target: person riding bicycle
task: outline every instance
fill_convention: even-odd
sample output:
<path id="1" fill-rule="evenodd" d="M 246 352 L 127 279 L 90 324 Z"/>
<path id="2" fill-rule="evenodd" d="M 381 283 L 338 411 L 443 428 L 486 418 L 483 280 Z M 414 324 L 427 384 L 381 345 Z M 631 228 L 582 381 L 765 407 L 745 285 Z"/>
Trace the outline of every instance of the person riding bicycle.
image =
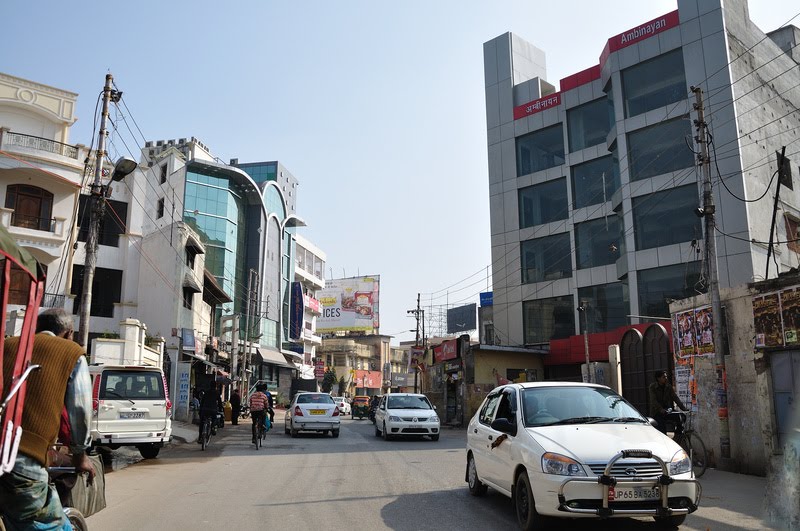
<path id="1" fill-rule="evenodd" d="M 91 443 L 90 426 L 92 410 L 91 383 L 83 348 L 73 341 L 73 318 L 60 308 L 44 310 L 38 317 L 36 334 L 34 338 L 31 363 L 42 366 L 28 378 L 21 426 L 23 431 L 13 470 L 0 476 L 0 512 L 13 529 L 51 529 L 68 530 L 73 529 L 66 517 L 55 487 L 50 484 L 47 468 L 47 451 L 57 440 L 62 412 L 65 408 L 71 436 L 70 447 L 72 462 L 78 473 L 88 473 L 90 484 L 96 473 L 86 453 Z M 8 388 L 19 345 L 19 337 L 5 339 L 3 358 L 4 388 Z"/>
<path id="2" fill-rule="evenodd" d="M 649 404 L 650 416 L 654 418 L 658 424 L 657 429 L 663 433 L 667 433 L 667 427 L 666 423 L 668 416 L 668 410 L 673 409 L 673 403 L 677 404 L 681 410 L 688 411 L 688 409 L 682 402 L 675 392 L 673 388 L 668 382 L 667 370 L 659 370 L 655 372 L 655 381 L 649 387 Z"/>
<path id="3" fill-rule="evenodd" d="M 204 389 L 199 392 L 199 399 L 200 403 L 199 410 L 199 431 L 198 444 L 202 444 L 203 431 L 204 423 L 207 418 L 211 418 L 212 424 L 216 418 L 217 412 L 222 408 L 221 399 L 218 394 L 211 389 Z"/>
<path id="4" fill-rule="evenodd" d="M 252 441 L 255 445 L 257 434 L 257 428 L 259 424 L 263 424 L 269 402 L 266 393 L 265 395 L 266 385 L 261 384 L 256 387 L 256 392 L 251 395 L 249 401 L 252 423 Z"/>

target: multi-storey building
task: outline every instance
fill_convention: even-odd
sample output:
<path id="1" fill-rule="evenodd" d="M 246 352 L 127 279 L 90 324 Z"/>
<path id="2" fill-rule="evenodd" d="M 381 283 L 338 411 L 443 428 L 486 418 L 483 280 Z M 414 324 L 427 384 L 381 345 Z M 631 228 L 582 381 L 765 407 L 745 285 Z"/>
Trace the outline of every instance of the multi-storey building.
<path id="1" fill-rule="evenodd" d="M 295 257 L 294 280 L 292 296 L 292 309 L 296 303 L 298 308 L 302 307 L 302 321 L 291 327 L 289 337 L 292 342 L 289 348 L 303 355 L 302 363 L 304 377 L 313 378 L 313 361 L 316 357 L 316 348 L 322 344 L 322 337 L 316 333 L 316 320 L 321 312 L 320 302 L 317 297 L 317 292 L 325 287 L 324 275 L 326 256 L 322 251 L 306 239 L 299 235 L 295 235 Z"/>
<path id="2" fill-rule="evenodd" d="M 797 56 L 798 29 L 788 26 L 766 35 L 750 20 L 745 0 L 703 2 L 678 0 L 678 9 L 610 38 L 596 65 L 560 80 L 560 88 L 546 81 L 545 52 L 509 32 L 484 44 L 494 298 L 493 323 L 496 339 L 503 345 L 537 346 L 581 332 L 584 319 L 577 307 L 585 308 L 589 332 L 606 331 L 648 317 L 668 317 L 668 301 L 706 291 L 703 224 L 698 209 L 702 204 L 702 175 L 696 164 L 695 87 L 702 88 L 710 151 L 717 227 L 716 240 L 720 284 L 725 288 L 765 276 L 775 191 L 776 153 L 786 146 L 786 156 L 797 162 L 800 94 Z M 800 201 L 791 186 L 781 189 L 774 252 L 769 278 L 798 265 L 797 229 Z"/>

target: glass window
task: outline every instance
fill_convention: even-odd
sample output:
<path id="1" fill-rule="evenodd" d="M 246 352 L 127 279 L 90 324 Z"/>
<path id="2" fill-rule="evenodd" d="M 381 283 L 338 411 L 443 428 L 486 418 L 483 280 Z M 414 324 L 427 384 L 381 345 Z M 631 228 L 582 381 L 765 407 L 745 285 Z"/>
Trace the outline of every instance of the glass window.
<path id="1" fill-rule="evenodd" d="M 622 224 L 616 214 L 603 218 L 580 223 L 575 225 L 576 264 L 577 269 L 587 268 L 611 264 L 615 262 L 620 256 L 620 242 L 624 237 L 622 230 Z"/>
<path id="2" fill-rule="evenodd" d="M 562 127 L 561 123 L 553 126 L 516 138 L 517 166 L 517 175 L 519 176 L 547 169 L 564 163 L 564 145 Z"/>
<path id="3" fill-rule="evenodd" d="M 575 209 L 610 201 L 612 196 L 620 186 L 619 167 L 615 151 L 612 155 L 592 160 L 588 162 L 571 167 L 573 201 Z"/>
<path id="4" fill-rule="evenodd" d="M 525 228 L 568 218 L 568 207 L 566 179 L 562 178 L 540 184 L 523 188 L 518 191 L 519 203 L 519 218 L 520 228 Z"/>
<path id="5" fill-rule="evenodd" d="M 608 98 L 602 98 L 594 101 L 568 110 L 567 115 L 569 143 L 570 151 L 574 152 L 595 145 L 604 143 L 609 132 L 611 123 L 609 119 Z"/>
<path id="6" fill-rule="evenodd" d="M 572 273 L 570 249 L 570 240 L 568 232 L 521 242 L 522 278 L 522 284 L 572 277 Z"/>
<path id="7" fill-rule="evenodd" d="M 501 396 L 498 392 L 498 394 L 492 395 L 488 397 L 481 410 L 479 420 L 483 424 L 490 425 L 494 417 L 495 412 Z"/>
<path id="8" fill-rule="evenodd" d="M 521 393 L 522 411 L 526 428 L 551 424 L 569 419 L 586 419 L 585 423 L 597 423 L 599 417 L 608 422 L 613 422 L 616 418 L 634 419 L 643 425 L 648 422 L 629 402 L 610 389 L 578 386 L 562 387 L 549 386 L 522 389 Z"/>
<path id="9" fill-rule="evenodd" d="M 680 300 L 706 291 L 705 284 L 700 282 L 700 262 L 696 261 L 688 263 L 643 270 L 638 271 L 639 314 L 655 317 L 662 317 L 669 319 L 669 311 L 667 299 Z"/>
<path id="10" fill-rule="evenodd" d="M 628 140 L 630 179 L 634 181 L 694 166 L 694 154 L 686 142 L 692 138 L 691 122 L 687 116 L 664 122 L 632 132 L 627 135 Z"/>
<path id="11" fill-rule="evenodd" d="M 629 298 L 627 286 L 620 282 L 609 284 L 579 288 L 578 293 L 578 301 L 585 301 L 586 321 L 589 333 L 609 331 L 628 324 L 629 304 Z"/>
<path id="12" fill-rule="evenodd" d="M 625 113 L 626 117 L 634 116 L 687 98 L 688 94 L 685 77 L 682 50 L 679 48 L 621 71 Z"/>
<path id="13" fill-rule="evenodd" d="M 572 294 L 565 296 L 541 299 L 523 302 L 523 315 L 524 341 L 526 345 L 546 343 L 553 339 L 565 338 L 575 334 L 575 328 L 574 315 L 575 307 Z"/>
<path id="14" fill-rule="evenodd" d="M 92 297 L 90 315 L 100 317 L 114 317 L 114 304 L 121 302 L 122 271 L 97 267 L 92 285 Z M 75 297 L 73 305 L 73 314 L 79 314 L 80 310 L 83 288 L 83 278 L 84 266 L 74 264 L 71 292 Z"/>
<path id="15" fill-rule="evenodd" d="M 164 384 L 160 373 L 153 371 L 115 371 L 107 370 L 102 372 L 102 382 L 99 388 L 99 398 L 108 400 L 121 399 L 127 400 L 131 399 L 136 400 L 163 400 L 165 396 Z"/>
<path id="16" fill-rule="evenodd" d="M 693 184 L 633 198 L 632 204 L 636 249 L 641 250 L 683 242 L 702 238 L 701 219 L 694 214 L 699 202 L 697 186 Z"/>

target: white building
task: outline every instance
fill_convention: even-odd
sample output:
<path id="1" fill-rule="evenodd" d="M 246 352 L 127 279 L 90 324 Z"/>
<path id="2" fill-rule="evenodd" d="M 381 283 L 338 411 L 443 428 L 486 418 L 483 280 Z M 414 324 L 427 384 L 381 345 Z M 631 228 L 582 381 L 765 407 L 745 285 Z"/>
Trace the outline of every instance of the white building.
<path id="1" fill-rule="evenodd" d="M 324 275 L 326 258 L 326 254 L 305 238 L 300 235 L 295 235 L 295 257 L 294 282 L 299 284 L 302 290 L 303 306 L 302 324 L 299 328 L 298 337 L 292 339 L 298 347 L 302 344 L 302 374 L 304 378 L 314 378 L 313 361 L 316 357 L 316 348 L 322 344 L 322 338 L 316 333 L 316 321 L 321 312 L 320 304 L 316 293 L 325 287 Z"/>

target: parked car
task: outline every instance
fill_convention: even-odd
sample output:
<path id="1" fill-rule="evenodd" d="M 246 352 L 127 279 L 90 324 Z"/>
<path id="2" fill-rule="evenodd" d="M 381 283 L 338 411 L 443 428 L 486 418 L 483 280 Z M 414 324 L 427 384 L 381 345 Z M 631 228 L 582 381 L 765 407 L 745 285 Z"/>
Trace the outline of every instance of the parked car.
<path id="1" fill-rule="evenodd" d="M 170 442 L 172 432 L 170 419 L 172 404 L 168 397 L 166 382 L 163 372 L 160 368 L 149 366 L 93 365 L 88 368 L 92 379 L 93 399 L 93 412 L 91 424 L 91 437 L 93 446 L 104 446 L 114 449 L 124 446 L 135 446 L 146 460 L 155 458 L 164 444 Z"/>
<path id="2" fill-rule="evenodd" d="M 347 399 L 343 397 L 333 397 L 334 401 L 339 409 L 341 415 L 346 415 L 351 414 L 351 406 Z"/>
<path id="3" fill-rule="evenodd" d="M 330 432 L 333 437 L 338 437 L 340 432 L 340 411 L 333 398 L 328 393 L 297 392 L 285 413 L 285 432 L 295 438 L 300 431 L 315 431 L 325 434 Z"/>
<path id="4" fill-rule="evenodd" d="M 670 438 L 660 432 L 625 399 L 605 386 L 567 382 L 533 382 L 501 386 L 490 392 L 468 425 L 466 456 L 466 480 L 473 495 L 480 496 L 490 487 L 513 499 L 518 523 L 523 530 L 538 527 L 540 517 L 574 517 L 593 518 L 653 516 L 659 525 L 670 528 L 680 525 L 687 515 L 697 509 L 701 490 L 693 475 L 691 461 L 685 451 Z"/>
<path id="5" fill-rule="evenodd" d="M 386 441 L 395 437 L 412 436 L 429 436 L 432 441 L 438 441 L 440 433 L 440 421 L 434 407 L 424 394 L 401 393 L 394 393 L 383 395 L 375 411 L 375 436 L 382 436 Z"/>

